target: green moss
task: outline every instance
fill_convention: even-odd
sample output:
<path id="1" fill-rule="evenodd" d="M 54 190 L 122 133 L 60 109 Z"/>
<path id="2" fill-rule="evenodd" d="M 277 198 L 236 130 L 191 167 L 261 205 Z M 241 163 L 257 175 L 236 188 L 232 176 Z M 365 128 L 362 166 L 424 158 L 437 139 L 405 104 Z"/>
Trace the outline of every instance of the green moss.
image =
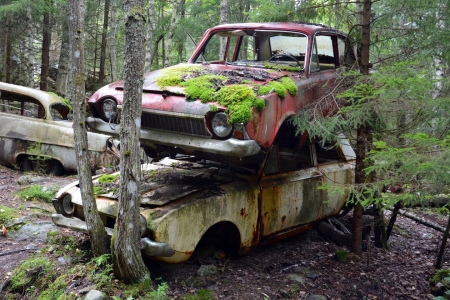
<path id="1" fill-rule="evenodd" d="M 242 123 L 246 122 L 251 119 L 252 114 L 251 111 L 252 107 L 256 105 L 261 109 L 262 101 L 257 101 L 258 99 L 253 89 L 247 86 L 241 85 L 231 85 L 222 87 L 216 94 L 214 98 L 219 104 L 228 107 L 227 112 L 229 116 L 229 121 L 231 124 L 236 123 Z"/>
<path id="2" fill-rule="evenodd" d="M 25 187 L 24 189 L 20 190 L 17 194 L 21 199 L 31 201 L 31 200 L 35 200 L 47 202 L 51 202 L 53 197 L 56 193 L 56 190 L 52 190 L 48 191 L 44 190 L 41 186 L 37 185 L 33 185 L 31 186 Z"/>
<path id="3" fill-rule="evenodd" d="M 17 210 L 6 206 L 0 205 L 0 224 L 4 224 L 13 219 L 21 217 Z"/>
<path id="4" fill-rule="evenodd" d="M 343 250 L 337 250 L 335 253 L 337 260 L 341 262 L 344 261 L 344 260 L 348 254 L 348 252 Z"/>
<path id="5" fill-rule="evenodd" d="M 200 99 L 202 103 L 204 103 L 212 101 L 213 95 L 218 85 L 219 87 L 221 82 L 227 79 L 225 76 L 217 75 L 203 75 L 198 77 L 192 78 L 184 82 L 180 83 L 180 87 L 181 86 L 185 87 L 185 90 L 187 99 L 195 100 Z"/>
<path id="6" fill-rule="evenodd" d="M 295 82 L 289 77 L 282 77 L 280 80 L 281 84 L 286 88 L 291 95 L 296 95 L 298 91 L 298 88 Z"/>
<path id="7" fill-rule="evenodd" d="M 265 101 L 263 99 L 257 98 L 254 103 L 253 105 L 256 109 L 261 110 L 265 107 Z"/>
<path id="8" fill-rule="evenodd" d="M 33 256 L 28 259 L 21 263 L 21 264 L 18 268 L 14 270 L 13 275 L 11 278 L 10 286 L 12 291 L 22 292 L 26 289 L 31 286 L 40 287 L 41 289 L 46 287 L 50 283 L 52 282 L 55 276 L 53 275 L 56 268 L 53 262 L 46 257 L 42 256 Z M 30 299 L 36 298 L 29 295 Z"/>
<path id="9" fill-rule="evenodd" d="M 286 89 L 280 82 L 274 81 L 270 81 L 270 82 L 263 86 L 262 86 L 258 89 L 258 93 L 262 95 L 263 95 L 270 93 L 273 89 L 277 95 L 282 98 L 284 98 L 286 95 Z"/>
<path id="10" fill-rule="evenodd" d="M 210 111 L 213 112 L 218 112 L 218 107 L 214 105 L 210 105 Z"/>
<path id="11" fill-rule="evenodd" d="M 251 82 L 252 81 L 248 80 L 245 79 L 241 81 L 241 84 L 251 84 Z"/>
<path id="12" fill-rule="evenodd" d="M 203 68 L 199 66 L 172 66 L 174 67 L 170 67 L 163 70 L 163 75 L 158 78 L 157 78 L 156 82 L 159 87 L 163 89 L 164 88 L 168 86 L 174 86 L 178 85 L 183 82 L 183 76 L 185 76 L 191 74 L 195 72 L 200 72 Z"/>
<path id="13" fill-rule="evenodd" d="M 98 182 L 102 184 L 114 183 L 120 176 L 119 174 L 114 175 L 108 174 L 104 174 L 98 178 Z"/>
<path id="14" fill-rule="evenodd" d="M 303 70 L 303 68 L 299 66 L 295 66 L 295 67 L 278 64 L 269 63 L 265 62 L 263 66 L 264 68 L 269 69 L 285 71 L 290 72 L 298 72 L 302 70 Z"/>

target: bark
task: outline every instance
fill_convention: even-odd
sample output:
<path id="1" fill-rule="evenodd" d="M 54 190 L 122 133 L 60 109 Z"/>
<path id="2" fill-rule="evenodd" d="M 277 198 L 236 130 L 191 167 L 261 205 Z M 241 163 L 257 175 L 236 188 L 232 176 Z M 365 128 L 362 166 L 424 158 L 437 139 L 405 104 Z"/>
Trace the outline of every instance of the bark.
<path id="1" fill-rule="evenodd" d="M 84 65 L 84 17 L 85 9 L 84 0 L 68 0 L 70 52 L 72 65 L 69 72 L 70 99 L 73 109 L 73 116 L 74 120 L 73 124 L 75 143 L 75 150 L 77 162 L 77 168 L 82 199 L 84 215 L 94 256 L 98 256 L 108 252 L 109 248 L 109 240 L 102 222 L 99 216 L 94 194 L 90 168 L 88 158 L 88 153 L 87 132 L 85 128 L 86 111 L 85 90 Z"/>
<path id="2" fill-rule="evenodd" d="M 438 224 L 432 222 L 422 218 L 414 214 L 400 209 L 399 211 L 398 209 L 398 214 L 399 214 L 406 217 L 411 219 L 425 226 L 432 228 L 436 230 L 444 233 L 445 232 L 445 228 L 444 228 Z"/>
<path id="3" fill-rule="evenodd" d="M 63 97 L 67 97 L 67 79 L 68 75 L 69 55 L 69 47 L 68 24 L 68 20 L 65 20 L 62 30 L 62 41 L 60 54 L 58 66 L 58 76 L 56 82 L 56 93 Z"/>
<path id="4" fill-rule="evenodd" d="M 170 62 L 170 56 L 172 48 L 173 37 L 174 33 L 174 28 L 176 21 L 176 17 L 178 4 L 178 0 L 174 0 L 173 5 L 172 11 L 172 15 L 171 22 L 169 30 L 169 35 L 167 41 L 167 47 L 164 65 L 164 67 L 168 67 Z"/>
<path id="5" fill-rule="evenodd" d="M 360 73 L 364 75 L 369 75 L 369 57 L 370 35 L 370 26 L 371 6 L 372 2 L 369 0 L 365 0 L 363 6 L 363 15 L 361 27 L 362 27 L 361 52 L 361 66 Z M 360 185 L 366 183 L 366 178 L 364 171 L 365 166 L 364 161 L 366 156 L 367 132 L 367 127 L 362 123 L 357 130 L 356 164 L 356 169 L 355 184 Z M 362 237 L 362 219 L 363 209 L 362 205 L 358 203 L 354 208 L 353 217 L 353 231 L 352 250 L 355 254 L 360 255 L 362 254 L 362 249 L 361 245 Z"/>
<path id="6" fill-rule="evenodd" d="M 397 218 L 399 211 L 403 206 L 403 201 L 399 201 L 395 204 L 394 209 L 387 227 L 386 234 L 386 240 L 389 240 L 392 230 Z"/>
<path id="7" fill-rule="evenodd" d="M 436 265 L 436 269 L 441 269 L 442 267 L 444 254 L 448 237 L 449 236 L 450 228 L 450 215 L 448 221 L 448 222 L 446 227 L 441 245 L 437 260 Z"/>
<path id="8" fill-rule="evenodd" d="M 131 283 L 138 283 L 150 279 L 150 274 L 143 261 L 140 248 L 140 175 L 140 145 L 139 140 L 141 123 L 143 78 L 144 68 L 144 46 L 145 38 L 144 34 L 145 16 L 142 7 L 144 7 L 143 0 L 126 0 L 125 46 L 125 65 L 124 94 L 120 134 L 121 155 L 120 160 L 120 187 L 118 209 L 118 213 L 114 230 L 113 247 L 113 269 L 116 277 Z"/>
<path id="9" fill-rule="evenodd" d="M 2 63 L 2 71 L 0 75 L 0 81 L 3 81 L 8 83 L 10 82 L 9 73 L 9 68 L 10 54 L 9 50 L 10 46 L 9 36 L 10 26 L 10 16 L 6 16 L 5 21 L 5 26 L 3 30 L 4 34 L 3 44 L 4 50 L 3 48 Z M 8 4 L 10 4 L 10 0 L 8 2 Z M 9 56 L 8 53 L 9 52 Z"/>
<path id="10" fill-rule="evenodd" d="M 110 0 L 105 0 L 103 26 L 101 45 L 100 54 L 99 78 L 99 84 L 103 84 L 105 76 L 106 51 L 107 43 L 107 36 L 108 24 L 109 18 Z"/>
<path id="11" fill-rule="evenodd" d="M 42 52 L 41 64 L 40 85 L 40 90 L 47 91 L 47 84 L 50 53 L 51 34 L 50 21 L 50 14 L 45 11 L 43 19 L 43 29 Z M 47 0 L 46 3 L 50 6 L 50 0 Z"/>
<path id="12" fill-rule="evenodd" d="M 180 42 L 178 46 L 178 63 L 181 63 L 185 61 L 185 60 L 183 57 L 183 53 L 185 49 L 186 39 L 184 36 L 183 41 L 184 42 Z M 180 5 L 179 3 L 180 11 L 180 20 L 186 19 L 185 18 L 186 13 L 185 4 L 186 0 L 180 0 Z"/>
<path id="13" fill-rule="evenodd" d="M 220 24 L 224 24 L 228 22 L 228 17 L 227 13 L 228 1 L 226 0 L 221 0 L 220 3 Z M 221 39 L 220 37 L 220 59 L 224 59 L 224 57 L 226 49 L 227 38 L 222 37 Z"/>
<path id="14" fill-rule="evenodd" d="M 153 51 L 153 38 L 154 24 L 156 23 L 155 14 L 155 0 L 149 0 L 148 3 L 148 23 L 146 27 L 146 42 L 145 63 L 145 73 L 147 73 L 151 71 L 151 66 L 154 54 Z"/>
<path id="15" fill-rule="evenodd" d="M 119 25 L 119 21 L 116 15 L 117 13 L 117 8 L 121 2 L 120 0 L 112 0 L 111 4 L 110 15 L 110 29 L 108 42 L 109 46 L 109 52 L 111 71 L 111 82 L 117 80 L 117 37 Z"/>
<path id="16" fill-rule="evenodd" d="M 375 208 L 374 213 L 374 226 L 375 242 L 375 246 L 381 248 L 388 249 L 386 228 L 384 216 L 383 211 L 380 204 L 375 204 L 374 207 Z"/>

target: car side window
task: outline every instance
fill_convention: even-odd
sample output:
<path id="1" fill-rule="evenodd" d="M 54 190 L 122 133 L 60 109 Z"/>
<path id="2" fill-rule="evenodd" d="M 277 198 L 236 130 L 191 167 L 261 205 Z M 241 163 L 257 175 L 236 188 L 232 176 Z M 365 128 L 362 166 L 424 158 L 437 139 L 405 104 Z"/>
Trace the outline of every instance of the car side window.
<path id="1" fill-rule="evenodd" d="M 313 41 L 311 55 L 310 68 L 310 72 L 315 72 L 332 69 L 336 69 L 335 50 L 333 44 L 333 37 L 326 35 L 316 35 Z"/>
<path id="2" fill-rule="evenodd" d="M 29 99 L 20 99 L 20 96 L 16 95 L 8 95 L 8 93 L 0 93 L 0 111 L 12 114 L 41 119 L 45 117 L 45 111 L 43 106 L 39 103 L 34 101 L 30 101 Z"/>
<path id="3" fill-rule="evenodd" d="M 340 154 L 337 147 L 329 143 L 323 143 L 321 140 L 309 141 L 309 139 L 303 140 L 299 138 L 298 143 L 290 145 L 274 144 L 271 148 L 265 167 L 264 172 L 267 175 L 289 172 L 318 166 L 323 164 L 340 162 L 345 160 Z"/>
<path id="4" fill-rule="evenodd" d="M 338 44 L 339 58 L 339 62 L 340 66 L 352 67 L 355 64 L 356 60 L 355 54 L 354 54 L 350 40 L 345 37 L 341 36 L 338 36 Z"/>

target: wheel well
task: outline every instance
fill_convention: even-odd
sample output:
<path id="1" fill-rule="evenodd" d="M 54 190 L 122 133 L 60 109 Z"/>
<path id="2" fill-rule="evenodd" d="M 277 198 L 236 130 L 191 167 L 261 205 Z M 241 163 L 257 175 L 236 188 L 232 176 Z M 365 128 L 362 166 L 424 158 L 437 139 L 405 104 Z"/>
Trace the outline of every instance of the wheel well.
<path id="1" fill-rule="evenodd" d="M 236 254 L 240 247 L 241 241 L 239 229 L 237 227 L 234 223 L 227 221 L 223 221 L 212 226 L 205 232 L 196 247 L 194 253 L 197 253 L 201 251 L 206 248 L 213 248 L 224 251 L 227 256 Z"/>

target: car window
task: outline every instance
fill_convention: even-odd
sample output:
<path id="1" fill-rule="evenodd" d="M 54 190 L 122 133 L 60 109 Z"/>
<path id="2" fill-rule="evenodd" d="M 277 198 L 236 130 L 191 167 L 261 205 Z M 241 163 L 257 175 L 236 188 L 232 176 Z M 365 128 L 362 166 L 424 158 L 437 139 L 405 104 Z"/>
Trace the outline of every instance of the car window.
<path id="1" fill-rule="evenodd" d="M 271 148 L 268 159 L 265 166 L 264 173 L 268 175 L 289 172 L 304 169 L 323 164 L 344 161 L 337 148 L 333 144 L 327 143 L 323 143 L 319 140 L 311 142 L 309 139 L 303 140 L 299 138 L 298 143 L 289 145 L 283 144 L 274 144 Z"/>
<path id="2" fill-rule="evenodd" d="M 332 36 L 322 35 L 316 35 L 313 42 L 312 47 L 311 59 L 310 68 L 310 72 L 315 72 L 332 69 L 336 69 L 336 62 L 334 52 L 333 41 Z"/>
<path id="3" fill-rule="evenodd" d="M 23 97 L 25 99 L 20 99 L 21 97 L 15 97 L 18 95 L 2 92 L 0 95 L 0 111 L 12 114 L 20 115 L 28 117 L 37 118 L 41 119 L 45 117 L 45 112 L 44 108 L 41 103 L 32 98 L 28 97 Z"/>
<path id="4" fill-rule="evenodd" d="M 355 64 L 356 60 L 350 41 L 347 38 L 340 36 L 339 35 L 338 39 L 339 62 L 341 66 L 351 67 Z"/>
<path id="5" fill-rule="evenodd" d="M 50 107 L 50 112 L 53 120 L 57 121 L 58 120 L 67 120 L 69 119 L 69 115 L 70 109 L 65 103 L 52 103 Z"/>

